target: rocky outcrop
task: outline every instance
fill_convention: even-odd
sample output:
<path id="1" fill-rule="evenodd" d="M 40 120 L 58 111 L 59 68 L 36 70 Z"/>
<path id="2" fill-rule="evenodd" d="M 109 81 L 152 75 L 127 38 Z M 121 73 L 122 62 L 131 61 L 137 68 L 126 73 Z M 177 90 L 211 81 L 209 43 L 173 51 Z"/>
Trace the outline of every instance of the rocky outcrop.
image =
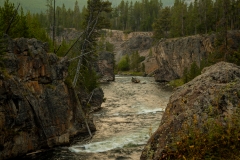
<path id="1" fill-rule="evenodd" d="M 194 61 L 195 61 L 199 67 L 202 59 L 206 59 L 206 57 L 214 51 L 214 44 L 216 36 L 213 34 L 211 35 L 196 35 L 187 37 L 167 39 L 161 39 L 158 43 L 154 48 L 154 53 L 158 66 L 158 70 L 155 71 L 155 77 L 156 81 L 168 81 L 176 79 L 182 77 L 185 66 L 188 69 Z M 240 36 L 240 31 L 232 31 L 228 33 L 229 40 L 231 37 L 231 42 L 229 44 L 233 50 L 239 48 Z"/>
<path id="2" fill-rule="evenodd" d="M 30 152 L 43 148 L 47 148 L 55 146 L 69 143 L 69 138 L 81 133 L 87 133 L 86 127 L 82 116 L 77 107 L 72 89 L 65 84 L 65 80 L 67 76 L 68 62 L 52 53 L 47 53 L 48 45 L 35 39 L 30 39 L 20 38 L 15 40 L 8 39 L 7 52 L 4 58 L 5 70 L 1 70 L 0 81 L 0 159 L 6 159 L 23 155 Z M 93 98 L 103 98 L 103 92 L 98 90 L 97 94 L 92 96 L 92 104 L 101 105 L 102 99 L 98 100 Z M 89 124 L 92 131 L 95 130 L 92 120 L 89 120 Z M 82 97 L 78 97 L 82 100 Z"/>
<path id="3" fill-rule="evenodd" d="M 128 34 L 123 32 L 124 31 L 116 30 L 110 30 L 106 29 L 106 41 L 107 41 L 114 45 L 114 52 L 116 64 L 119 62 L 124 55 L 130 55 L 134 52 L 138 51 L 139 55 L 145 57 L 146 60 L 143 62 L 141 62 L 145 64 L 145 72 L 148 74 L 154 71 L 158 68 L 155 57 L 153 55 L 149 55 L 151 48 L 153 44 L 153 40 L 152 35 L 153 37 L 153 32 L 132 32 Z"/>
<path id="4" fill-rule="evenodd" d="M 164 151 L 166 150 L 166 146 L 171 146 L 171 144 L 176 144 L 177 140 L 179 140 L 178 133 L 191 133 L 186 126 L 194 126 L 203 132 L 207 132 L 206 127 L 206 123 L 210 122 L 215 122 L 221 126 L 228 126 L 229 121 L 239 107 L 240 101 L 240 67 L 229 63 L 221 62 L 206 68 L 202 72 L 202 74 L 186 84 L 177 89 L 173 94 L 170 99 L 164 114 L 160 125 L 156 132 L 152 135 L 147 145 L 142 153 L 141 158 L 142 160 L 147 159 L 152 159 L 156 160 L 164 157 Z M 169 147 L 170 151 L 174 148 Z"/>
<path id="5" fill-rule="evenodd" d="M 114 81 L 115 80 L 114 67 L 115 62 L 114 61 L 114 54 L 110 52 L 104 51 L 102 52 L 100 52 L 99 55 L 96 67 L 95 66 L 96 70 L 96 71 L 98 75 L 100 78 L 100 82 Z"/>
<path id="6" fill-rule="evenodd" d="M 183 75 L 183 71 L 185 67 L 189 68 L 190 64 L 191 65 L 195 60 L 199 66 L 200 65 L 200 61 L 205 58 L 206 58 L 208 53 L 212 52 L 214 48 L 214 35 L 204 36 L 200 35 L 197 35 L 193 36 L 180 38 L 168 39 L 164 39 L 160 40 L 158 44 L 155 46 L 154 51 L 158 65 L 158 69 L 155 73 L 155 80 L 158 81 L 168 81 L 179 78 Z"/>
<path id="7" fill-rule="evenodd" d="M 60 31 L 57 32 L 59 32 L 58 35 L 55 36 L 55 40 L 58 45 L 59 45 L 64 41 L 68 43 L 69 43 L 76 40 L 81 34 L 82 33 L 74 28 L 60 28 Z M 53 35 L 51 31 L 49 34 L 49 38 L 50 36 L 52 39 L 52 35 Z"/>
<path id="8" fill-rule="evenodd" d="M 138 35 L 136 36 L 131 38 L 120 46 L 125 49 L 123 51 L 123 52 L 128 53 L 130 53 L 136 51 L 140 51 L 150 49 L 152 45 L 153 39 L 151 37 L 143 35 Z"/>

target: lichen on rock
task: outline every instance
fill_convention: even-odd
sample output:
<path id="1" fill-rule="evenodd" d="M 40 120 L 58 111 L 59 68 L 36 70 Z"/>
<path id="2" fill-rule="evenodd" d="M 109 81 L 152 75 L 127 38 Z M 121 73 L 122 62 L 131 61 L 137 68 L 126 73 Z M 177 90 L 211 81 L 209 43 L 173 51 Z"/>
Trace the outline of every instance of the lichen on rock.
<path id="1" fill-rule="evenodd" d="M 31 39 L 19 38 L 14 40 L 8 39 L 8 50 L 4 57 L 5 70 L 8 76 L 1 73 L 0 78 L 0 159 L 5 159 L 12 158 L 23 155 L 29 152 L 35 151 L 42 148 L 50 148 L 59 145 L 68 144 L 71 137 L 81 133 L 88 133 L 84 122 L 84 118 L 77 107 L 73 94 L 73 90 L 64 83 L 68 73 L 68 63 L 67 59 L 57 57 L 54 53 L 48 53 L 48 47 L 47 43 L 43 43 L 35 39 Z M 96 104 L 97 109 L 101 107 L 103 92 L 98 88 L 97 96 L 93 95 L 92 105 Z M 92 119 L 90 118 L 88 123 L 92 131 L 96 130 Z M 78 96 L 82 101 L 85 97 Z"/>
<path id="2" fill-rule="evenodd" d="M 167 156 L 166 152 L 170 153 L 176 151 L 176 144 L 182 143 L 181 138 L 182 135 L 186 135 L 186 137 L 190 137 L 194 128 L 201 135 L 215 134 L 209 132 L 216 132 L 219 130 L 214 130 L 213 126 L 215 125 L 220 126 L 220 130 L 224 133 L 227 133 L 228 126 L 234 127 L 235 124 L 239 128 L 240 122 L 239 116 L 240 102 L 240 67 L 230 63 L 220 62 L 203 70 L 201 75 L 197 77 L 188 83 L 180 87 L 172 94 L 162 119 L 160 126 L 150 139 L 142 153 L 141 158 L 142 160 L 147 159 L 163 159 Z M 207 139 L 205 143 L 202 138 L 203 144 L 207 146 Z M 187 147 L 195 147 L 193 145 Z M 227 135 L 231 136 L 232 133 Z M 238 119 L 235 119 L 237 115 Z M 236 143 L 238 143 L 237 139 Z"/>

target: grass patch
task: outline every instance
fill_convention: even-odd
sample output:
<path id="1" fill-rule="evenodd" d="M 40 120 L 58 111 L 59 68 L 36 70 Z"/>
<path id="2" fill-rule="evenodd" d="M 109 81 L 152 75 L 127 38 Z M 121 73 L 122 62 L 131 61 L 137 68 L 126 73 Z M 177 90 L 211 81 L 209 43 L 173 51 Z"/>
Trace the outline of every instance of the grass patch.
<path id="1" fill-rule="evenodd" d="M 195 160 L 201 159 L 214 160 L 234 160 L 240 159 L 240 151 L 239 153 L 240 147 L 240 109 L 238 108 L 235 114 L 231 117 L 225 117 L 225 124 L 221 123 L 219 120 L 222 116 L 210 117 L 205 121 L 202 127 L 194 124 L 190 126 L 186 125 L 185 129 L 176 134 L 177 138 L 175 141 L 165 148 L 164 154 L 166 159 Z M 187 129 L 188 133 L 185 133 Z"/>
<path id="2" fill-rule="evenodd" d="M 169 84 L 170 86 L 175 88 L 183 85 L 184 83 L 183 79 L 175 79 L 177 80 L 173 80 L 169 82 Z"/>

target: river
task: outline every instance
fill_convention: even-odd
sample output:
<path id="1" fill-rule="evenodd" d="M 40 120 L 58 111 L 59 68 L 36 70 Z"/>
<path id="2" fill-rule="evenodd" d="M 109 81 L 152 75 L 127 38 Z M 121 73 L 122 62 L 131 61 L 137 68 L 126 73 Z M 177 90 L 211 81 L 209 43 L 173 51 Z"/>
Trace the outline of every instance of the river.
<path id="1" fill-rule="evenodd" d="M 161 85 L 155 82 L 152 77 L 137 77 L 142 82 L 138 83 L 131 83 L 131 77 L 117 76 L 115 81 L 101 86 L 103 89 L 106 100 L 102 105 L 102 109 L 94 114 L 94 120 L 97 130 L 94 134 L 92 140 L 82 141 L 77 141 L 69 147 L 59 147 L 46 154 L 41 154 L 34 159 L 69 160 L 135 160 L 139 159 L 143 148 L 150 136 L 158 127 L 162 117 L 162 115 L 168 102 L 170 96 L 172 92 L 167 90 Z"/>

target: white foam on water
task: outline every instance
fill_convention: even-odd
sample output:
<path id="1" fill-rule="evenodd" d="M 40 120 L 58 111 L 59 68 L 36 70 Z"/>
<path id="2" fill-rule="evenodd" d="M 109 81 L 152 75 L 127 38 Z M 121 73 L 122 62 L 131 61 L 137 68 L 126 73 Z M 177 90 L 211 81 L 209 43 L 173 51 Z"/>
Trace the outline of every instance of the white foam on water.
<path id="1" fill-rule="evenodd" d="M 114 137 L 111 137 L 105 140 L 98 142 L 93 142 L 88 144 L 80 145 L 74 145 L 68 148 L 71 152 L 80 153 L 94 153 L 105 152 L 111 150 L 120 148 L 124 148 L 124 146 L 143 145 L 147 144 L 147 142 L 150 136 L 149 135 L 151 129 L 151 132 L 156 130 L 158 128 L 159 122 L 155 122 L 152 126 L 147 127 L 140 130 L 136 130 L 131 132 L 126 133 L 125 131 L 124 135 L 121 133 L 114 135 Z"/>
<path id="2" fill-rule="evenodd" d="M 132 145 L 144 145 L 146 144 L 148 139 L 149 139 L 149 128 L 144 128 L 146 129 L 136 131 L 132 133 L 125 133 L 125 135 L 123 135 L 119 134 L 106 140 L 98 142 L 93 142 L 89 144 L 81 145 L 76 145 L 69 147 L 69 149 L 71 152 L 80 153 L 96 153 L 103 152 L 115 149 L 122 148 L 125 146 Z M 155 129 L 158 127 L 157 123 L 154 128 Z"/>
<path id="3" fill-rule="evenodd" d="M 151 129 L 151 132 L 155 131 L 158 127 L 160 122 L 158 121 L 154 121 L 154 124 L 149 123 L 149 126 L 140 126 L 140 128 L 134 130 L 128 131 L 126 130 L 122 132 L 119 132 L 112 136 L 105 139 L 101 139 L 95 140 L 95 141 L 88 144 L 78 145 L 74 145 L 68 148 L 71 152 L 78 153 L 95 153 L 104 152 L 129 146 L 140 145 L 145 145 L 147 142 L 149 138 L 149 133 Z M 162 108 L 161 109 L 159 105 L 155 107 L 153 106 L 149 107 L 144 104 L 140 102 L 136 102 L 135 105 L 133 105 L 125 110 L 118 111 L 117 113 L 112 113 L 111 116 L 121 116 L 149 114 L 153 113 L 162 112 L 166 110 Z M 127 82 L 131 83 L 131 77 L 117 76 L 116 76 L 117 82 L 119 81 L 121 83 Z M 161 104 L 163 103 L 159 103 L 157 104 Z M 152 126 L 150 126 L 150 124 L 152 124 Z M 139 87 L 141 87 L 140 84 Z"/>
<path id="4" fill-rule="evenodd" d="M 156 108 L 154 109 L 144 109 L 138 112 L 137 114 L 147 114 L 152 113 L 163 112 L 166 110 L 162 108 Z"/>
<path id="5" fill-rule="evenodd" d="M 147 106 L 136 104 L 138 105 L 134 105 L 130 107 L 134 109 L 136 114 L 140 115 L 141 114 L 147 114 L 160 112 L 164 112 L 166 110 L 163 108 L 158 107 L 160 108 L 148 108 Z"/>

